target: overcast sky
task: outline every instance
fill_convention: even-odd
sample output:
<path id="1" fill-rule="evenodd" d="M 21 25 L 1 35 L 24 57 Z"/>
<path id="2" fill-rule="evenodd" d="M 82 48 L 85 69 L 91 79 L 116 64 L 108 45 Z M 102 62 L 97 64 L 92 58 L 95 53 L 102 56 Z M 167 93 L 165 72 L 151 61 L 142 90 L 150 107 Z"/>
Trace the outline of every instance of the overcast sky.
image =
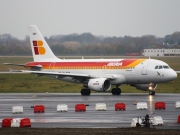
<path id="1" fill-rule="evenodd" d="M 27 34 L 28 36 L 27 26 L 32 24 L 37 25 L 43 36 L 48 36 L 60 34 L 69 34 L 76 33 L 80 34 L 85 32 L 89 32 L 95 35 L 114 36 L 123 36 L 127 35 L 132 36 L 140 36 L 149 34 L 159 36 L 157 37 L 162 37 L 168 34 L 171 34 L 176 31 L 180 31 L 180 0 L 0 0 L 0 34 L 8 33 L 23 40 Z"/>

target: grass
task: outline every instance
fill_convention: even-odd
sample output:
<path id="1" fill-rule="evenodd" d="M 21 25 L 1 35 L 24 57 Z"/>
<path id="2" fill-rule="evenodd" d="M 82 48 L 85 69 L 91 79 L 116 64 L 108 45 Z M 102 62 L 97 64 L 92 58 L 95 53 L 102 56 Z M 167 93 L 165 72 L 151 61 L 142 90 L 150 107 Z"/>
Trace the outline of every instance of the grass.
<path id="1" fill-rule="evenodd" d="M 53 80 L 47 76 L 37 77 L 33 74 L 0 74 L 0 92 L 3 93 L 19 92 L 20 93 L 25 92 L 30 93 L 34 93 L 38 92 L 42 93 L 46 92 L 69 93 L 79 93 L 82 88 L 83 88 L 82 84 L 77 84 L 60 81 L 55 79 Z M 33 61 L 32 57 L 28 56 L 26 57 L 0 57 L 0 71 L 7 71 L 9 67 L 13 69 L 24 69 L 21 67 L 17 67 L 4 65 L 1 63 L 5 63 L 9 62 L 14 63 L 21 64 L 25 63 L 29 61 Z M 158 87 L 156 88 L 156 92 L 161 93 L 180 93 L 180 74 L 179 74 L 177 79 L 171 82 L 162 84 L 158 84 Z M 173 69 L 178 70 L 180 71 L 180 57 L 153 57 L 156 59 L 162 60 L 170 65 Z M 122 85 L 121 88 L 123 93 L 136 93 L 143 92 L 133 87 L 125 85 Z M 129 58 L 131 57 L 111 56 L 106 57 L 102 56 L 88 56 L 83 58 Z M 80 58 L 79 56 L 71 57 L 70 57 L 65 56 L 60 58 L 71 58 L 69 59 L 76 58 Z"/>
<path id="2" fill-rule="evenodd" d="M 57 80 L 54 80 L 48 77 L 44 76 L 40 77 L 36 77 L 36 75 L 32 74 L 1 74 L 0 81 L 0 92 L 35 92 L 33 93 L 39 92 L 43 92 L 41 93 L 48 92 L 61 92 L 59 93 L 68 92 L 79 92 L 82 86 L 77 84 L 70 83 Z"/>
<path id="3" fill-rule="evenodd" d="M 43 93 L 47 92 L 52 93 L 52 92 L 59 93 L 79 93 L 82 88 L 82 84 L 77 84 L 61 81 L 47 77 L 48 76 L 37 77 L 33 74 L 1 74 L 0 77 L 0 92 L 3 93 L 13 93 L 11 92 L 20 93 Z M 159 84 L 156 90 L 159 93 L 180 93 L 180 86 L 179 88 L 180 80 L 180 75 L 177 76 L 179 77 L 175 80 L 171 82 L 162 84 Z M 143 91 L 137 90 L 137 89 L 128 85 L 122 85 L 121 88 L 123 93 L 134 93 L 145 92 Z"/>

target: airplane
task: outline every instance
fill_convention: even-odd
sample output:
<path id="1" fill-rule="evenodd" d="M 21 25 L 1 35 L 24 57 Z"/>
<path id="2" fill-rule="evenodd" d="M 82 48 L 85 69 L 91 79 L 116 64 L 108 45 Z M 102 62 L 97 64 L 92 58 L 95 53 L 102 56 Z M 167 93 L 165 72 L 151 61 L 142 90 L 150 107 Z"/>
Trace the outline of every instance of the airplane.
<path id="1" fill-rule="evenodd" d="M 54 54 L 47 43 L 38 29 L 35 25 L 29 25 L 28 28 L 29 30 L 31 47 L 34 61 L 33 62 L 29 62 L 25 64 L 21 64 L 3 63 L 7 65 L 25 66 L 23 67 L 29 70 L 21 70 L 21 72 L 28 73 L 36 74 L 37 76 L 41 76 L 45 75 L 55 79 L 61 80 L 74 83 L 79 83 L 83 84 L 84 89 L 81 89 L 81 95 L 87 95 L 87 96 L 91 94 L 91 90 L 99 92 L 105 92 L 110 90 L 111 86 L 112 85 L 116 86 L 112 90 L 112 95 L 120 95 L 122 90 L 118 87 L 124 84 L 127 84 L 136 88 L 140 90 L 149 91 L 149 95 L 155 95 L 155 91 L 157 84 L 161 83 L 165 83 L 173 80 L 177 78 L 177 73 L 166 63 L 162 61 L 154 59 L 94 59 L 60 59 L 54 55 Z"/>

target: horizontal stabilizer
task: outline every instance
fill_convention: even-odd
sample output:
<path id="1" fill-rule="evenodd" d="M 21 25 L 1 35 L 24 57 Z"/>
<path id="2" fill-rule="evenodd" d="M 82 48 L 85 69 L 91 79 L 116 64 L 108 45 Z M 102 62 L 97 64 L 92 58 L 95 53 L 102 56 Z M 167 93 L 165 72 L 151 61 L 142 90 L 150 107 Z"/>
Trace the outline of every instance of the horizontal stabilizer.
<path id="1" fill-rule="evenodd" d="M 25 64 L 20 64 L 8 63 L 3 63 L 4 65 L 8 65 L 21 66 L 25 66 Z"/>

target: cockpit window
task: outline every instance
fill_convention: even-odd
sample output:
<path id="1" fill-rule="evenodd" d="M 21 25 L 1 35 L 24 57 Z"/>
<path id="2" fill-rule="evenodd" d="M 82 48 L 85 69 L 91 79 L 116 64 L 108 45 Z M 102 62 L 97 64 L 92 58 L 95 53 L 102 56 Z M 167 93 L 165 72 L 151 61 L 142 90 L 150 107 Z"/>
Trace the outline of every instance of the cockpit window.
<path id="1" fill-rule="evenodd" d="M 164 65 L 163 68 L 165 69 L 169 69 L 169 67 Z"/>
<path id="2" fill-rule="evenodd" d="M 154 69 L 169 69 L 169 66 L 165 65 L 159 65 L 154 67 L 156 68 Z"/>

